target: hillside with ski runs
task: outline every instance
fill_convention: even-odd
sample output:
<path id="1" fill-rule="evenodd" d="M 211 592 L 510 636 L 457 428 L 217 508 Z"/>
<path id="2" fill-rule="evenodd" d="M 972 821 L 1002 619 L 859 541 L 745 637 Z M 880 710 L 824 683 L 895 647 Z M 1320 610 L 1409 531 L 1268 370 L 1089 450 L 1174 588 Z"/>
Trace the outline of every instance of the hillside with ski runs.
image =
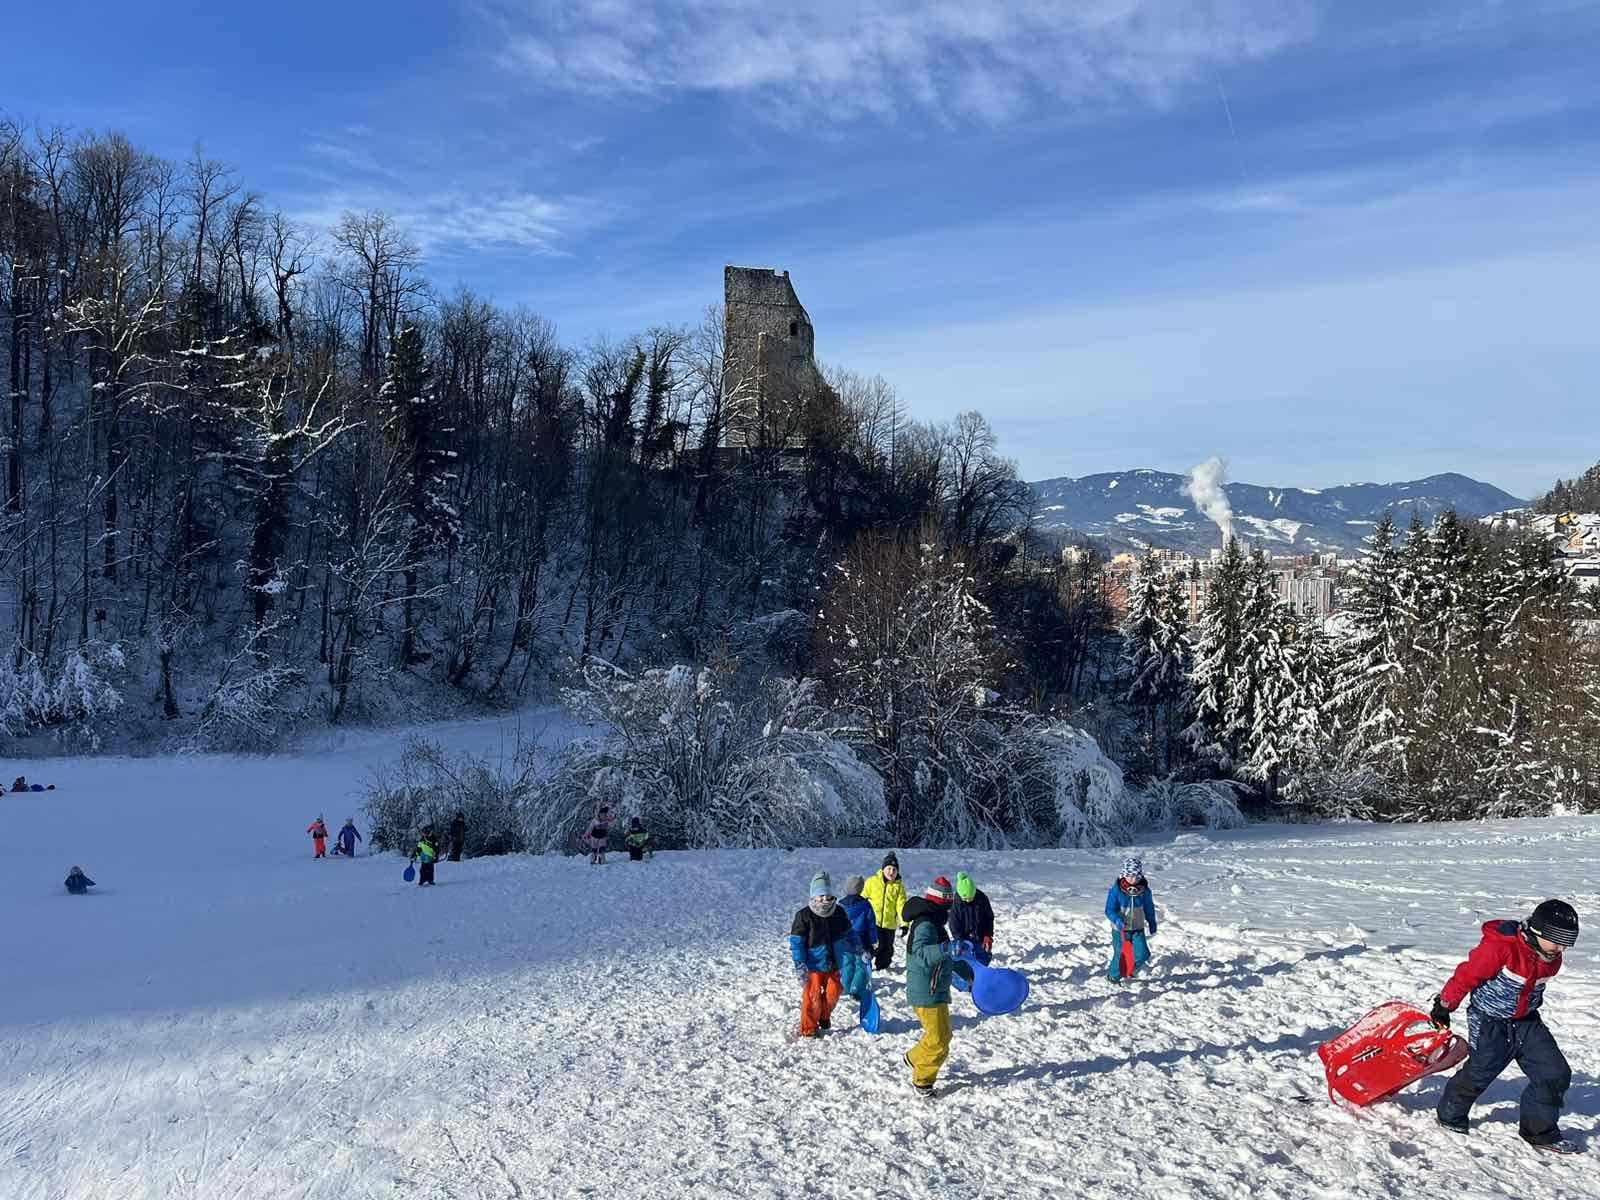
<path id="1" fill-rule="evenodd" d="M 1349 558 L 1359 553 L 1385 512 L 1403 530 L 1414 516 L 1427 525 L 1447 510 L 1469 518 L 1516 507 L 1526 503 L 1497 488 L 1453 472 L 1393 484 L 1357 483 L 1320 489 L 1271 487 L 1236 482 L 1222 485 L 1231 509 L 1235 533 L 1251 545 L 1274 554 L 1334 552 Z M 1034 528 L 1066 536 L 1098 539 L 1113 550 L 1172 549 L 1202 556 L 1220 543 L 1216 524 L 1198 507 L 1189 490 L 1190 477 L 1161 471 L 1142 469 L 1031 483 L 1035 499 Z"/>

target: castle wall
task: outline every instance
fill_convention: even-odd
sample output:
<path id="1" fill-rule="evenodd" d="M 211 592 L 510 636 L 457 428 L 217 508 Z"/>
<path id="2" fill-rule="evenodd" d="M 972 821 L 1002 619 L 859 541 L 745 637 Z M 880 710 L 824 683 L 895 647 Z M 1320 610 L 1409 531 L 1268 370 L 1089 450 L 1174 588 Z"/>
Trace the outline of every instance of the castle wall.
<path id="1" fill-rule="evenodd" d="M 762 420 L 781 428 L 785 415 L 815 383 L 814 331 L 808 314 L 799 301 L 786 271 L 729 266 L 725 268 L 725 361 L 729 392 L 723 443 L 730 446 L 756 445 Z"/>

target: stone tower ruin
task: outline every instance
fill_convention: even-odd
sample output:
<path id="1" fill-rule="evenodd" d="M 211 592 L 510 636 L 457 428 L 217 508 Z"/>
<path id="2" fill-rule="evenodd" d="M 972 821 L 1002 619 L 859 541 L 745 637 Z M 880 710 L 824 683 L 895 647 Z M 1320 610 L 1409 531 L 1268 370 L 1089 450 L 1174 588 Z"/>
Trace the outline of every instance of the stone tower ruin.
<path id="1" fill-rule="evenodd" d="M 723 443 L 727 447 L 793 446 L 801 433 L 801 420 L 806 406 L 825 389 L 815 363 L 813 326 L 784 270 L 725 266 L 724 316 L 725 416 Z"/>

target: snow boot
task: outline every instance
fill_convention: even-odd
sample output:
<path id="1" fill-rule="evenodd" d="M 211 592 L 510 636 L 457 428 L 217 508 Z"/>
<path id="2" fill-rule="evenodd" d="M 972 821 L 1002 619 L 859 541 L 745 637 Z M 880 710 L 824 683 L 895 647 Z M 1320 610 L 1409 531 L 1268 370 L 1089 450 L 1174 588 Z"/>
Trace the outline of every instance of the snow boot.
<path id="1" fill-rule="evenodd" d="M 1533 1149 L 1544 1153 L 1556 1155 L 1570 1155 L 1580 1153 L 1581 1149 L 1577 1144 L 1562 1137 L 1546 1142 L 1532 1142 L 1523 1135 L 1523 1139 Z"/>
<path id="2" fill-rule="evenodd" d="M 1470 1132 L 1470 1127 L 1466 1121 L 1462 1121 L 1458 1123 L 1446 1121 L 1436 1115 L 1437 1123 L 1443 1128 L 1453 1133 L 1461 1135 L 1468 1135 Z"/>

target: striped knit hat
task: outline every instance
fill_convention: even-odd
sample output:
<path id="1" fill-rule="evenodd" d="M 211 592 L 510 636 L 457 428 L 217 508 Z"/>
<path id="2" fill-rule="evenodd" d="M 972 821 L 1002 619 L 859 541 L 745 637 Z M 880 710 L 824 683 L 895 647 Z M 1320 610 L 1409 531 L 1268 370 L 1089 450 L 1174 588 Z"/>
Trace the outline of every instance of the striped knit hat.
<path id="1" fill-rule="evenodd" d="M 924 892 L 924 898 L 933 903 L 946 906 L 952 904 L 953 891 L 951 883 L 947 877 L 940 875 L 931 882 Z"/>
<path id="2" fill-rule="evenodd" d="M 1551 899 L 1540 903 L 1534 910 L 1527 922 L 1528 928 L 1540 936 L 1563 947 L 1569 948 L 1575 945 L 1579 930 L 1578 917 L 1572 905 L 1558 899 Z"/>

